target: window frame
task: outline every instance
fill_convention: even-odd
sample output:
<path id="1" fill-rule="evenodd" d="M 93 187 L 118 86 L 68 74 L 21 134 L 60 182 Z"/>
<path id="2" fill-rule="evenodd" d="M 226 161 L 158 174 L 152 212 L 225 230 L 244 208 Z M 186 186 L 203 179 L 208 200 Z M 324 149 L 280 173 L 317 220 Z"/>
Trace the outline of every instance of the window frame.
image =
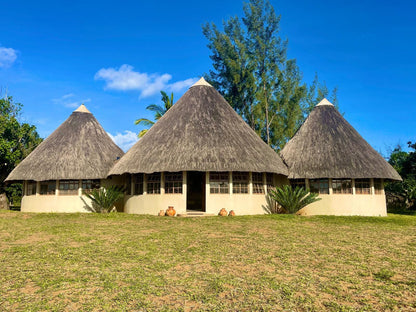
<path id="1" fill-rule="evenodd" d="M 146 175 L 146 180 L 147 190 L 147 194 L 152 194 L 150 195 L 157 194 L 161 194 L 161 173 L 159 172 L 155 172 L 157 173 L 147 174 Z"/>
<path id="2" fill-rule="evenodd" d="M 264 189 L 264 185 L 263 174 L 264 173 L 252 172 L 252 190 L 253 194 L 263 194 L 265 193 Z"/>
<path id="3" fill-rule="evenodd" d="M 239 172 L 232 172 L 232 178 L 233 194 L 249 194 L 249 172 L 241 172 L 237 171 Z"/>
<path id="4" fill-rule="evenodd" d="M 210 172 L 209 174 L 210 194 L 229 194 L 230 190 L 229 179 L 229 172 Z"/>
<path id="5" fill-rule="evenodd" d="M 164 176 L 165 186 L 164 184 L 165 190 L 165 194 L 182 194 L 183 192 L 183 172 L 179 171 L 180 172 L 166 172 L 165 171 Z"/>

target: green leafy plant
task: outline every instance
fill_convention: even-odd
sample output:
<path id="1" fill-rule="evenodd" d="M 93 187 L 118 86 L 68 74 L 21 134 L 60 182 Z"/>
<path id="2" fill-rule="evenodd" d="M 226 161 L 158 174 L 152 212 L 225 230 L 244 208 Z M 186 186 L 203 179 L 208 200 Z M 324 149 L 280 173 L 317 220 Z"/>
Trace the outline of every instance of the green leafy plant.
<path id="1" fill-rule="evenodd" d="M 266 205 L 262 205 L 263 210 L 268 214 L 281 214 L 286 212 L 274 199 L 270 194 L 267 194 L 266 197 Z"/>
<path id="2" fill-rule="evenodd" d="M 310 193 L 309 190 L 299 187 L 292 188 L 290 185 L 283 185 L 282 187 L 278 187 L 270 191 L 268 195 L 283 209 L 288 213 L 295 213 L 304 207 L 314 202 L 321 200 L 316 193 Z"/>
<path id="3" fill-rule="evenodd" d="M 123 197 L 124 193 L 122 187 L 116 186 L 111 186 L 107 188 L 103 187 L 99 189 L 95 189 L 88 192 L 83 192 L 92 202 L 92 207 L 88 207 L 94 212 L 101 213 L 105 213 L 112 212 L 116 211 L 115 203 Z"/>

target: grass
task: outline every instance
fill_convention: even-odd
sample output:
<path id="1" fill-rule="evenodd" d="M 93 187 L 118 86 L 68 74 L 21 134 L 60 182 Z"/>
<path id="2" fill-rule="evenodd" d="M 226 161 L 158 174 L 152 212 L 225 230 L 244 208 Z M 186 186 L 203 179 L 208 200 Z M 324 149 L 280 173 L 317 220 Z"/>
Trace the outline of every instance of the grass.
<path id="1" fill-rule="evenodd" d="M 289 215 L 277 215 L 234 217 L 176 218 L 112 214 L 35 214 L 0 211 L 0 310 L 9 311 L 256 311 L 416 311 L 416 216 L 390 215 L 386 218 L 354 217 L 301 217 Z"/>

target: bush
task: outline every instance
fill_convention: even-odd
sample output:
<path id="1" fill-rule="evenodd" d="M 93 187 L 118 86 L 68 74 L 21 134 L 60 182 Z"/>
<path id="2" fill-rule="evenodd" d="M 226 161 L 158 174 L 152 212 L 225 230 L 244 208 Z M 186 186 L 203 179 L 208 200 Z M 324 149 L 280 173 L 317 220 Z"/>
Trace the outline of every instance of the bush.
<path id="1" fill-rule="evenodd" d="M 283 185 L 282 187 L 278 187 L 270 191 L 268 195 L 287 213 L 295 213 L 304 207 L 316 201 L 321 200 L 316 193 L 310 193 L 309 190 L 299 187 L 295 187 L 294 189 L 289 185 Z"/>
<path id="2" fill-rule="evenodd" d="M 92 202 L 92 207 L 88 207 L 94 212 L 101 213 L 106 213 L 116 211 L 114 204 L 124 196 L 123 188 L 118 186 L 109 186 L 111 187 L 91 190 L 90 192 L 83 192 Z"/>

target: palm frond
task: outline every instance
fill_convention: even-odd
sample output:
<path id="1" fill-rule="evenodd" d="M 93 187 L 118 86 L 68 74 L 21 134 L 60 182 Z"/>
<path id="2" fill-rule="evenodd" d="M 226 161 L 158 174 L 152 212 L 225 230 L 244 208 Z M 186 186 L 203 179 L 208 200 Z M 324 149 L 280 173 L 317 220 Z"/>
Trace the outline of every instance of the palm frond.
<path id="1" fill-rule="evenodd" d="M 88 197 L 93 203 L 93 211 L 100 212 L 104 213 L 109 212 L 113 209 L 116 202 L 123 197 L 123 188 L 116 186 L 109 186 L 111 187 L 91 190 L 90 192 L 84 192 L 84 195 Z"/>
<path id="2" fill-rule="evenodd" d="M 299 187 L 295 187 L 294 189 L 289 185 L 284 185 L 281 187 L 275 188 L 269 192 L 270 197 L 271 197 L 283 208 L 289 213 L 295 213 L 304 207 L 316 201 L 321 200 L 316 193 L 310 193 L 309 190 Z"/>
<path id="3" fill-rule="evenodd" d="M 136 125 L 140 125 L 141 124 L 145 126 L 149 126 L 151 127 L 154 123 L 154 122 L 148 119 L 144 118 L 139 118 L 141 119 L 137 119 L 135 122 Z"/>
<path id="4" fill-rule="evenodd" d="M 140 131 L 139 135 L 138 133 L 138 138 L 142 138 L 148 131 L 148 129 L 142 129 L 144 130 Z"/>

